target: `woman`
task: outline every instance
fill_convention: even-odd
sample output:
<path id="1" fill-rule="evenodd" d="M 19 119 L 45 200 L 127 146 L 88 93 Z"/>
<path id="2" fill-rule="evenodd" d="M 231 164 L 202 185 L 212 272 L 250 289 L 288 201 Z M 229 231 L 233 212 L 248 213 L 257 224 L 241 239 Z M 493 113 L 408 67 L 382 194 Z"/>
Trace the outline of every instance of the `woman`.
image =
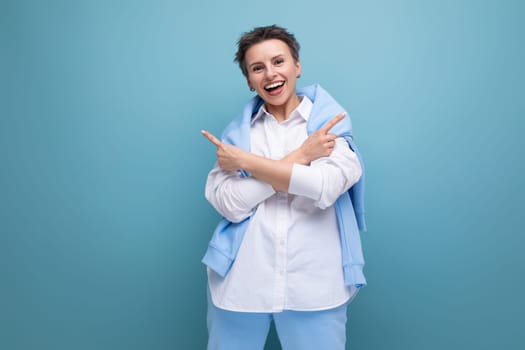
<path id="1" fill-rule="evenodd" d="M 346 340 L 346 310 L 349 302 L 366 282 L 361 270 L 364 264 L 358 228 L 364 229 L 362 166 L 352 138 L 350 120 L 331 96 L 318 85 L 297 89 L 296 82 L 301 73 L 298 41 L 286 29 L 273 25 L 254 29 L 240 37 L 236 58 L 250 89 L 258 94 L 244 107 L 240 116 L 231 122 L 223 132 L 222 141 L 204 130 L 202 134 L 217 147 L 217 163 L 208 176 L 205 193 L 208 200 L 224 218 L 217 227 L 203 261 L 208 267 L 209 301 L 208 313 L 209 349 L 242 350 L 263 349 L 270 325 L 273 319 L 283 349 L 344 349 Z"/>

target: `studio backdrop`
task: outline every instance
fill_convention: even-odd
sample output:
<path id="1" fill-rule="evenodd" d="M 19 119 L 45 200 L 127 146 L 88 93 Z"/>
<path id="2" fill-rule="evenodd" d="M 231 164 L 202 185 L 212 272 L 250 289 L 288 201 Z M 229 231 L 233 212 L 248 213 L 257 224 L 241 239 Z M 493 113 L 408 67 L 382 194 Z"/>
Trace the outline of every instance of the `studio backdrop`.
<path id="1" fill-rule="evenodd" d="M 206 273 L 201 260 L 219 216 L 204 199 L 204 184 L 215 159 L 215 148 L 200 135 L 201 128 L 217 134 L 252 95 L 233 58 L 238 37 L 255 26 L 277 24 L 290 29 L 301 43 L 302 86 L 319 82 L 348 110 L 366 170 L 366 204 L 368 232 L 362 234 L 368 282 L 348 310 L 348 349 L 388 350 L 487 349 L 523 349 L 525 242 L 523 231 L 524 185 L 525 50 L 523 43 L 525 4 L 521 1 L 428 0 L 328 1 L 114 1 L 6 0 L 0 6 L 0 348 L 7 350 L 198 350 L 206 347 Z M 272 331 L 266 349 L 280 349 Z"/>

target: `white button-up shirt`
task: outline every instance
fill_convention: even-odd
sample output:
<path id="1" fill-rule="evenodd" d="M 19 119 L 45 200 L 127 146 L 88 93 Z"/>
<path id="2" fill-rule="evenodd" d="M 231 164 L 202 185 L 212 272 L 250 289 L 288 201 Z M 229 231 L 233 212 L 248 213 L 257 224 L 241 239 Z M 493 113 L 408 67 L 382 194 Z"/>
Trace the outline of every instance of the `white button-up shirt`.
<path id="1" fill-rule="evenodd" d="M 235 172 L 223 171 L 216 165 L 209 173 L 206 186 L 206 197 L 221 215 L 233 222 L 238 222 L 253 214 L 231 270 L 223 278 L 208 268 L 208 282 L 213 304 L 222 309 L 243 312 L 279 312 L 285 310 L 311 311 L 334 308 L 348 301 L 358 291 L 353 287 L 345 287 L 343 278 L 340 241 L 336 215 L 333 205 L 339 195 L 348 190 L 361 177 L 361 168 L 357 157 L 343 138 L 337 138 L 335 146 L 330 156 L 320 158 L 307 166 L 294 164 L 288 193 L 276 192 L 272 186 L 252 177 L 242 178 Z M 300 146 L 307 139 L 306 124 L 312 108 L 312 102 L 304 95 L 300 104 L 285 121 L 280 123 L 262 106 L 252 121 L 250 138 L 252 153 L 271 159 L 279 159 Z"/>

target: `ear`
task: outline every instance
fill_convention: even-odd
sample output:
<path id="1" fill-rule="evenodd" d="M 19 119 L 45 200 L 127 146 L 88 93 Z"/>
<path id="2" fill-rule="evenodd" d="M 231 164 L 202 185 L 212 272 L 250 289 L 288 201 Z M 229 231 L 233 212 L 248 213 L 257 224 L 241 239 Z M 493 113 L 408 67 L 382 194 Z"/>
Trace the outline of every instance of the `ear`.
<path id="1" fill-rule="evenodd" d="M 301 65 L 299 60 L 298 59 L 295 63 L 296 67 L 296 77 L 298 78 L 300 77 L 302 72 Z"/>
<path id="2" fill-rule="evenodd" d="M 249 78 L 246 78 L 247 84 L 250 90 L 250 91 L 254 91 L 255 90 L 252 86 L 249 80 Z"/>

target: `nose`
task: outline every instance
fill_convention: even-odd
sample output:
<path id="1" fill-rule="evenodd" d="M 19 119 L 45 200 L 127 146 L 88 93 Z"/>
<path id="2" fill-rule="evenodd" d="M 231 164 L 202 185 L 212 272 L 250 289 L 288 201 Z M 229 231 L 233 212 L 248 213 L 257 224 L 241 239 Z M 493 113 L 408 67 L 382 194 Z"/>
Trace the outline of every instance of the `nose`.
<path id="1" fill-rule="evenodd" d="M 266 76 L 268 80 L 270 80 L 274 77 L 275 77 L 276 74 L 273 67 L 271 66 L 269 66 L 266 70 Z"/>

